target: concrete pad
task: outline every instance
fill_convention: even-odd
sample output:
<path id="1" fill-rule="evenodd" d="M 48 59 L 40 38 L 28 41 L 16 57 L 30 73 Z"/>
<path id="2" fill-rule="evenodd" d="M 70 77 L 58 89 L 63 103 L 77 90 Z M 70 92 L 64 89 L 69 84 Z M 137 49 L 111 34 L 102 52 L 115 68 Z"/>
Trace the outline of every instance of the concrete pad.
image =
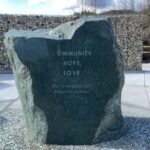
<path id="1" fill-rule="evenodd" d="M 149 72 L 143 73 L 145 72 L 133 72 L 129 71 L 131 72 L 125 72 L 125 85 L 123 89 L 122 96 L 122 108 L 123 114 L 124 116 L 137 117 L 150 117 L 150 111 L 149 113 L 150 106 L 148 97 L 150 97 L 150 93 L 149 84 L 150 73 Z M 1 110 L 7 106 L 8 105 L 9 105 L 10 100 L 16 99 L 18 97 L 18 93 L 16 87 L 15 82 L 13 78 L 13 75 L 9 74 L 0 74 L 0 106 Z M 21 105 L 20 100 L 16 100 L 16 101 L 12 103 L 13 104 L 8 107 L 11 109 L 22 109 Z M 146 84 L 147 86 L 144 85 Z"/>
<path id="2" fill-rule="evenodd" d="M 142 70 L 145 71 L 150 71 L 150 63 L 143 63 L 142 66 Z"/>
<path id="3" fill-rule="evenodd" d="M 12 74 L 0 74 L 0 101 L 14 99 L 18 97 L 18 93 L 16 87 L 14 79 Z"/>
<path id="4" fill-rule="evenodd" d="M 150 86 L 146 86 L 148 87 L 145 87 L 147 99 L 148 99 L 149 107 L 150 105 Z"/>
<path id="5" fill-rule="evenodd" d="M 130 117 L 137 117 L 150 118 L 150 107 L 148 98 L 146 93 L 145 88 L 144 86 L 127 86 L 129 87 L 125 87 L 123 88 L 122 97 L 122 108 L 123 116 Z"/>
<path id="6" fill-rule="evenodd" d="M 4 82 L 2 81 L 6 82 L 9 81 L 14 80 L 13 74 L 0 74 L 0 81 Z"/>
<path id="7" fill-rule="evenodd" d="M 124 72 L 125 78 L 125 86 L 129 86 L 133 85 L 140 86 L 138 85 L 143 86 L 145 81 L 144 75 L 144 72 L 140 71 L 134 71 L 136 72 L 130 71 L 126 71 Z"/>
<path id="8" fill-rule="evenodd" d="M 148 71 L 144 73 L 145 77 L 145 86 L 150 86 L 150 71 Z"/>

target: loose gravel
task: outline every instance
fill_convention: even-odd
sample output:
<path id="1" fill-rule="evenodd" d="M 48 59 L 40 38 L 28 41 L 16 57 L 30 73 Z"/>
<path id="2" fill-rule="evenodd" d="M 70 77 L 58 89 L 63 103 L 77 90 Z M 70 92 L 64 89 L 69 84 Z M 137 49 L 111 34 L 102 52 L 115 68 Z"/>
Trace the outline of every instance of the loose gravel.
<path id="1" fill-rule="evenodd" d="M 125 127 L 124 134 L 119 140 L 106 142 L 100 144 L 89 146 L 66 146 L 48 145 L 50 146 L 45 145 L 41 145 L 36 143 L 32 141 L 27 133 L 24 118 L 21 109 L 9 109 L 1 114 L 0 115 L 0 150 L 150 150 L 150 118 L 133 118 L 125 117 L 124 122 Z"/>

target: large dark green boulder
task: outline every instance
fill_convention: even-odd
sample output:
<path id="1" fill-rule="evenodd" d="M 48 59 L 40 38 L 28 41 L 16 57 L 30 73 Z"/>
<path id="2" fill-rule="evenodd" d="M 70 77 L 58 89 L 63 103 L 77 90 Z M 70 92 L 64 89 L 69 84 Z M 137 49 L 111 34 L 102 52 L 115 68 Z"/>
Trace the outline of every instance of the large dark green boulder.
<path id="1" fill-rule="evenodd" d="M 5 44 L 9 58 L 12 64 L 14 74 L 27 125 L 30 134 L 37 142 L 49 144 L 75 145 L 92 144 L 98 143 L 104 141 L 116 139 L 122 135 L 123 127 L 123 120 L 121 112 L 121 93 L 124 81 L 122 65 L 122 56 L 115 39 L 112 27 L 111 20 L 107 19 L 102 19 L 94 17 L 87 17 L 63 24 L 52 30 L 44 30 L 31 32 L 27 31 L 23 31 L 11 30 L 5 34 Z"/>

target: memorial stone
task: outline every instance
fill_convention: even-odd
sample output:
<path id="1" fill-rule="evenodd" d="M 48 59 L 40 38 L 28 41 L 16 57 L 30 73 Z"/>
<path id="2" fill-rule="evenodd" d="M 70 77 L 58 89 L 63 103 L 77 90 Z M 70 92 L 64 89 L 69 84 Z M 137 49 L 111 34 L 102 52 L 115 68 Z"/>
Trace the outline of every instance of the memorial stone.
<path id="1" fill-rule="evenodd" d="M 5 44 L 9 58 L 12 64 L 13 71 L 24 113 L 27 127 L 32 138 L 38 142 L 48 144 L 73 145 L 89 145 L 105 141 L 117 139 L 122 135 L 123 129 L 123 120 L 121 112 L 121 93 L 124 82 L 124 78 L 122 64 L 122 58 L 121 51 L 117 45 L 110 19 L 105 19 L 94 17 L 87 17 L 63 24 L 52 30 L 28 31 L 23 31 L 11 30 L 5 34 Z"/>

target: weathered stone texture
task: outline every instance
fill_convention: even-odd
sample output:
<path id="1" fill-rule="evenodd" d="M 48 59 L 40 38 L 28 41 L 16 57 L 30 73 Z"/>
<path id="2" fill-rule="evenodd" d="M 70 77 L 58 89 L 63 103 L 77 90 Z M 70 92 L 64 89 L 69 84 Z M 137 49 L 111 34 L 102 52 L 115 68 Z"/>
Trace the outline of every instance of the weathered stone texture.
<path id="1" fill-rule="evenodd" d="M 114 31 L 116 34 L 117 40 L 120 47 L 123 51 L 124 65 L 124 69 L 133 70 L 138 70 L 142 69 L 142 57 L 143 49 L 142 24 L 142 16 L 133 15 L 131 16 L 122 17 L 116 16 L 118 17 L 112 17 L 113 27 L 114 25 Z M 9 62 L 3 42 L 4 36 L 4 32 L 8 31 L 10 29 L 35 30 L 38 29 L 44 29 L 53 28 L 60 24 L 75 19 L 72 17 L 59 17 L 39 16 L 27 16 L 21 15 L 23 16 L 7 15 L 0 15 L 0 70 L 10 70 L 11 66 Z"/>

